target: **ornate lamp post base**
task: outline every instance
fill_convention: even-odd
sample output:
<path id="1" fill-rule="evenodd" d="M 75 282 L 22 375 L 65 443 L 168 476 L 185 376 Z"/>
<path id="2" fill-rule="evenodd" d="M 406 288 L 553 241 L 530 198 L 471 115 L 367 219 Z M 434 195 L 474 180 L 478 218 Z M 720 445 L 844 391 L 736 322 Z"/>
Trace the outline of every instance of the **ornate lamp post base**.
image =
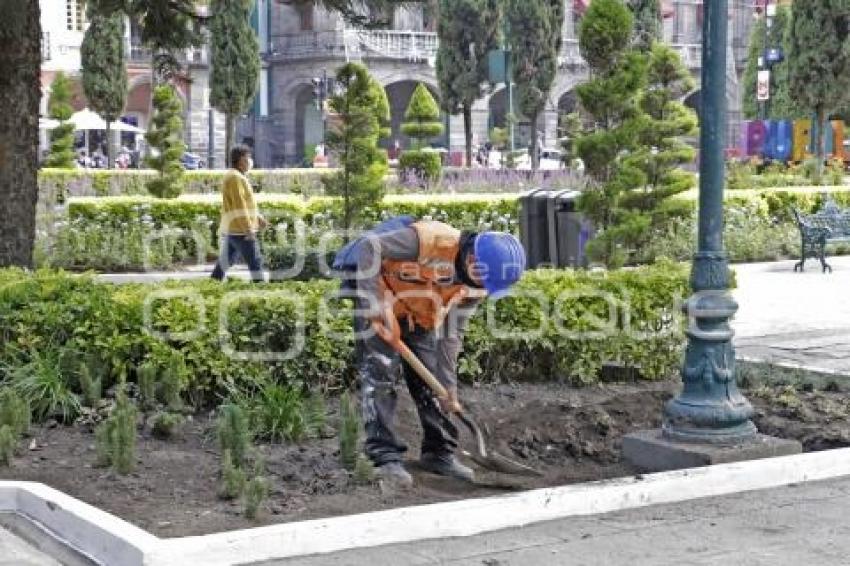
<path id="1" fill-rule="evenodd" d="M 734 333 L 728 323 L 738 307 L 728 292 L 729 280 L 726 254 L 722 252 L 702 252 L 695 254 L 691 282 L 694 293 L 682 308 L 687 316 L 687 329 L 688 345 L 682 370 L 683 392 L 664 407 L 663 437 L 673 441 L 718 444 L 739 443 L 753 438 L 757 431 L 751 420 L 753 408 L 737 388 L 734 351 L 732 340 Z"/>
<path id="2" fill-rule="evenodd" d="M 754 409 L 737 388 L 732 330 L 728 322 L 738 309 L 730 294 L 727 258 L 722 246 L 723 222 L 724 156 L 726 116 L 725 74 L 727 47 L 727 0 L 714 0 L 705 3 L 703 25 L 702 98 L 700 128 L 700 168 L 698 251 L 694 257 L 691 278 L 692 295 L 683 308 L 688 320 L 686 333 L 688 344 L 682 371 L 683 391 L 665 406 L 662 429 L 634 433 L 623 438 L 623 452 L 626 459 L 643 470 L 657 471 L 798 453 L 802 450 L 801 443 L 759 435 L 751 419 Z"/>

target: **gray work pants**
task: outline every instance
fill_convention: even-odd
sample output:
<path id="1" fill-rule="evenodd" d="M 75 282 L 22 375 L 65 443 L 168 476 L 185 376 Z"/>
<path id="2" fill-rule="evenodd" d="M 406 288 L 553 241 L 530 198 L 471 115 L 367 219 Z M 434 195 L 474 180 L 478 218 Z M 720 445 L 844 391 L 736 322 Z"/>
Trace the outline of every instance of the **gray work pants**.
<path id="1" fill-rule="evenodd" d="M 435 396 L 430 389 L 392 347 L 373 332 L 365 338 L 358 338 L 356 346 L 358 373 L 361 388 L 362 414 L 366 435 L 365 452 L 376 466 L 395 461 L 401 461 L 407 447 L 394 431 L 395 410 L 398 396 L 397 388 L 403 376 L 417 409 L 423 431 L 421 453 L 440 457 L 451 454 L 456 447 L 457 430 L 439 406 Z M 406 321 L 399 321 L 403 340 L 425 366 L 434 371 L 437 358 L 437 336 L 435 332 L 416 326 L 411 330 Z M 355 315 L 354 326 L 357 331 L 367 330 L 372 323 L 366 318 Z M 357 299 L 358 306 L 362 306 L 362 299 Z"/>

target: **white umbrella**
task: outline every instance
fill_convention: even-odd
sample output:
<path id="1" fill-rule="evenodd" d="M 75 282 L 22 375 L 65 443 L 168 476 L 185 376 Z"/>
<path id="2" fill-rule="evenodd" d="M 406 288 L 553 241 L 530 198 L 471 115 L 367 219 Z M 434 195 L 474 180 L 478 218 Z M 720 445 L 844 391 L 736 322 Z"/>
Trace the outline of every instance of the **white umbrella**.
<path id="1" fill-rule="evenodd" d="M 86 108 L 73 114 L 70 119 L 70 122 L 74 124 L 76 130 L 106 130 L 106 122 L 96 113 Z"/>
<path id="2" fill-rule="evenodd" d="M 145 130 L 134 125 L 123 122 L 119 120 L 111 123 L 111 130 L 139 134 L 144 134 Z"/>

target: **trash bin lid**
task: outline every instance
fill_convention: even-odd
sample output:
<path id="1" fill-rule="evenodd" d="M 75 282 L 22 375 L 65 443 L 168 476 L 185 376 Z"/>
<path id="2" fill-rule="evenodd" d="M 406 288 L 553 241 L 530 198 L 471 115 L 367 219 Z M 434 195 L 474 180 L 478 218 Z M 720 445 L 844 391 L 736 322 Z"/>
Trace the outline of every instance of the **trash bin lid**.
<path id="1" fill-rule="evenodd" d="M 536 187 L 520 193 L 519 197 L 522 198 L 531 196 L 536 193 L 544 189 L 537 187 Z"/>
<path id="2" fill-rule="evenodd" d="M 559 191 L 555 194 L 553 198 L 560 202 L 569 201 L 573 201 L 577 199 L 581 194 L 581 192 L 573 189 L 568 189 Z"/>

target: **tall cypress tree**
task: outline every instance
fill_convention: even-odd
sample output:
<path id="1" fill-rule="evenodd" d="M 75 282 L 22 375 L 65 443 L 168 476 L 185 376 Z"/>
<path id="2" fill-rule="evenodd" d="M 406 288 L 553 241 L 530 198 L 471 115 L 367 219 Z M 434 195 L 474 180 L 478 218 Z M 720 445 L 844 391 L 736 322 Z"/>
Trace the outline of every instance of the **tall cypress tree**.
<path id="1" fill-rule="evenodd" d="M 212 0 L 211 5 L 210 40 L 211 53 L 210 102 L 218 110 L 226 115 L 226 147 L 231 148 L 234 143 L 236 117 L 248 110 L 257 90 L 260 67 L 258 39 L 250 24 L 250 18 L 254 0 Z"/>
<path id="2" fill-rule="evenodd" d="M 50 134 L 51 145 L 46 162 L 47 167 L 66 168 L 74 168 L 75 155 L 73 150 L 74 142 L 74 125 L 68 121 L 74 112 L 70 103 L 71 97 L 71 80 L 61 71 L 56 74 L 51 85 L 51 92 L 48 104 L 48 110 L 50 118 L 59 121 L 59 125 L 52 130 Z"/>
<path id="3" fill-rule="evenodd" d="M 538 119 L 544 107 L 557 72 L 557 60 L 562 44 L 562 28 L 564 12 L 564 0 L 507 0 L 506 15 L 509 25 L 509 39 L 513 68 L 513 77 L 517 85 L 519 109 L 531 122 L 531 143 L 530 152 L 532 168 L 537 169 L 539 164 L 538 137 Z"/>
<path id="4" fill-rule="evenodd" d="M 440 0 L 438 29 L 439 45 L 436 61 L 436 71 L 439 82 L 443 110 L 451 114 L 462 112 L 464 120 L 466 163 L 468 168 L 472 162 L 472 107 L 475 101 L 482 97 L 488 76 L 488 53 L 498 47 L 501 0 Z"/>
<path id="5" fill-rule="evenodd" d="M 636 47 L 647 50 L 651 48 L 653 42 L 662 40 L 662 24 L 660 3 L 659 0 L 630 0 L 629 7 L 634 16 L 634 42 Z"/>
<path id="6" fill-rule="evenodd" d="M 90 5 L 88 13 L 89 23 L 81 48 L 82 82 L 84 92 L 91 108 L 106 121 L 107 156 L 108 166 L 112 167 L 112 148 L 111 123 L 120 118 L 125 106 L 127 94 L 127 75 L 124 50 L 124 19 L 120 13 L 105 15 Z"/>
<path id="7" fill-rule="evenodd" d="M 801 105 L 814 113 L 818 124 L 823 124 L 828 115 L 850 101 L 850 17 L 847 0 L 809 0 L 792 4 L 792 27 L 788 57 L 791 96 Z M 824 161 L 824 128 L 817 128 L 818 136 L 816 151 L 819 177 L 822 173 Z"/>

